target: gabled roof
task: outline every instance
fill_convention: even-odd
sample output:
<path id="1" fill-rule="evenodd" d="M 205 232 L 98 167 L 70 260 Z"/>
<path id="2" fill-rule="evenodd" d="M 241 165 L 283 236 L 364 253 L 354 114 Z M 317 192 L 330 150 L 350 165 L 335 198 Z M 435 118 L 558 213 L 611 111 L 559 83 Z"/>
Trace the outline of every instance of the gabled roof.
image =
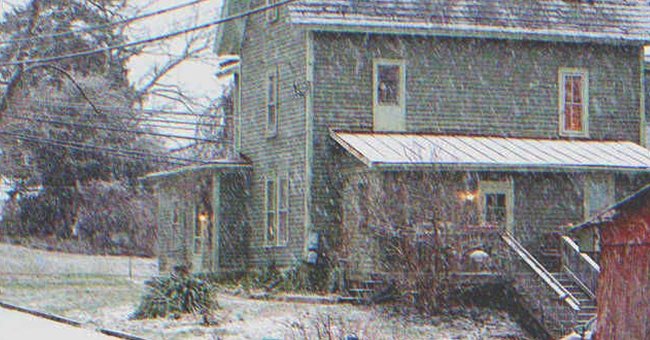
<path id="1" fill-rule="evenodd" d="M 530 39 L 535 40 L 620 41 L 650 42 L 650 3 L 646 0 L 301 0 L 289 5 L 290 11 L 290 19 L 292 23 L 318 27 L 322 29 L 347 31 L 354 30 L 386 32 L 406 32 L 439 35 Z"/>
<path id="2" fill-rule="evenodd" d="M 329 31 L 387 33 L 536 40 L 643 44 L 650 43 L 650 1 L 644 0 L 296 0 L 288 4 L 288 22 L 310 29 Z M 216 49 L 218 54 L 238 54 L 246 27 L 246 19 L 238 19 L 219 26 L 217 30 Z M 250 10 L 251 0 L 224 0 L 221 16 L 223 18 Z"/>
<path id="3" fill-rule="evenodd" d="M 537 171 L 617 171 L 650 172 L 650 151 L 632 142 L 620 141 L 589 141 L 469 136 L 401 133 L 356 133 L 331 131 L 331 135 L 342 147 L 371 168 L 392 169 L 407 169 L 430 168 L 445 170 Z"/>

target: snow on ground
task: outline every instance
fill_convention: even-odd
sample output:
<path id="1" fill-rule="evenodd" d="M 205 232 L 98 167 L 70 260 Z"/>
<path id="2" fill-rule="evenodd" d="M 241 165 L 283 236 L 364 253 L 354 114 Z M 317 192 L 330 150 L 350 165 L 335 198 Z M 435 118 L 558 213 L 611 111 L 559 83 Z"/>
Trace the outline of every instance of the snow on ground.
<path id="1" fill-rule="evenodd" d="M 314 339 L 317 331 L 332 331 L 335 339 L 353 333 L 363 339 L 524 339 L 525 335 L 517 325 L 504 313 L 489 310 L 473 311 L 474 318 L 444 316 L 425 318 L 393 312 L 390 307 L 353 306 L 344 304 L 332 305 L 281 302 L 272 300 L 256 300 L 227 293 L 225 288 L 217 297 L 221 308 L 213 313 L 217 324 L 210 327 L 200 327 L 200 318 L 189 315 L 179 319 L 129 320 L 129 314 L 133 312 L 145 290 L 142 280 L 133 281 L 128 278 L 128 258 L 112 256 L 86 256 L 43 251 L 8 245 L 0 244 L 0 300 L 26 307 L 56 314 L 83 322 L 86 328 L 102 327 L 117 330 L 152 339 Z M 154 259 L 134 259 L 137 274 L 154 275 L 156 271 Z"/>
<path id="2" fill-rule="evenodd" d="M 128 277 L 130 270 L 135 278 L 147 279 L 157 274 L 157 260 L 145 258 L 113 256 L 94 256 L 75 254 L 58 253 L 32 249 L 14 245 L 0 244 L 0 273 L 51 275 L 52 274 L 60 275 L 62 274 L 71 275 L 75 274 L 117 276 Z"/>

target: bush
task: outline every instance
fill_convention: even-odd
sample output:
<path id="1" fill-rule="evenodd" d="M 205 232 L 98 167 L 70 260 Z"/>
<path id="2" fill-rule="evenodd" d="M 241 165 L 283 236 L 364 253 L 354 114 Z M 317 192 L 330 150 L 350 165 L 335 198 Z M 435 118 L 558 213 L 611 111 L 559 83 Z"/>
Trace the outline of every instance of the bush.
<path id="1" fill-rule="evenodd" d="M 144 319 L 171 316 L 176 316 L 189 313 L 202 315 L 204 319 L 204 323 L 209 323 L 208 319 L 213 309 L 218 307 L 214 293 L 214 287 L 210 282 L 202 280 L 194 276 L 189 274 L 187 269 L 181 266 L 174 268 L 174 272 L 170 276 L 157 278 L 147 281 L 148 291 L 142 300 L 135 312 L 131 315 L 131 319 Z"/>

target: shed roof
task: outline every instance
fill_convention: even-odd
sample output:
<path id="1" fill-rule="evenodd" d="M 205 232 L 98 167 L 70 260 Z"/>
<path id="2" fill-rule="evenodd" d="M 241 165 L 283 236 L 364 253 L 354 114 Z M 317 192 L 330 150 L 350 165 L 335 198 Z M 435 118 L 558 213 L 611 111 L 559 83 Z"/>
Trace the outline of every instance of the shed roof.
<path id="1" fill-rule="evenodd" d="M 585 228 L 596 227 L 612 221 L 618 217 L 620 212 L 626 210 L 638 209 L 638 205 L 647 204 L 650 200 L 650 185 L 646 185 L 646 186 L 622 200 L 606 208 L 596 215 L 575 226 L 570 229 L 571 232 L 576 232 Z"/>
<path id="2" fill-rule="evenodd" d="M 528 1 L 514 0 L 300 0 L 289 5 L 290 21 L 295 24 L 314 25 L 324 29 L 332 29 L 348 31 L 355 28 L 365 31 L 409 31 L 413 33 L 444 35 L 479 36 L 549 40 L 626 41 L 650 41 L 650 2 L 643 0 L 532 0 Z"/>
<path id="3" fill-rule="evenodd" d="M 650 151 L 634 143 L 625 141 L 589 141 L 470 136 L 396 133 L 360 133 L 331 131 L 332 138 L 353 155 L 371 168 L 403 168 L 436 167 L 442 169 L 464 169 L 514 171 L 579 171 L 598 170 L 621 171 L 650 172 Z"/>
<path id="4" fill-rule="evenodd" d="M 207 173 L 221 171 L 236 171 L 251 168 L 251 164 L 244 160 L 216 160 L 206 164 L 187 166 L 169 170 L 151 173 L 141 178 L 144 182 L 155 182 L 184 175 Z"/>

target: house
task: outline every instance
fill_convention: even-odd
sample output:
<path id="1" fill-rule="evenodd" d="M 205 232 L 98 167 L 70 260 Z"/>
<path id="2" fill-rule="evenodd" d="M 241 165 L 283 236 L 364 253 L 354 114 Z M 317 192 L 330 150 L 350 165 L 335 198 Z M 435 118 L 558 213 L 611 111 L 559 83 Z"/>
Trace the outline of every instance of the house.
<path id="1" fill-rule="evenodd" d="M 359 275 L 391 270 L 382 255 L 386 247 L 375 235 L 399 232 L 402 226 L 409 226 L 417 237 L 439 232 L 475 235 L 453 249 L 458 272 L 470 267 L 469 256 L 479 251 L 493 256 L 492 246 L 485 246 L 482 237 L 490 230 L 507 231 L 521 255 L 527 253 L 552 269 L 560 262 L 551 240 L 555 232 L 564 232 L 562 226 L 576 224 L 642 187 L 650 178 L 650 153 L 646 146 L 645 69 L 643 46 L 650 43 L 650 5 L 643 1 L 468 1 L 356 0 L 224 1 L 223 18 L 255 9 L 269 7 L 218 27 L 217 54 L 238 57 L 239 64 L 226 63 L 236 85 L 234 150 L 242 159 L 222 161 L 150 176 L 160 189 L 159 222 L 161 268 L 194 258 L 200 249 L 198 270 L 223 271 L 269 265 L 290 266 L 301 261 L 342 263 Z M 222 253 L 222 231 L 241 236 L 236 241 L 238 252 Z M 237 257 L 237 265 L 220 265 L 220 260 Z M 233 188 L 223 191 L 227 181 Z M 231 200 L 223 195 L 237 193 Z"/>
<path id="2" fill-rule="evenodd" d="M 592 230 L 599 234 L 600 267 L 601 271 L 598 280 L 597 297 L 598 303 L 598 318 L 596 332 L 596 339 L 650 339 L 650 333 L 650 245 L 650 185 L 597 215 L 588 221 L 574 228 L 574 232 L 585 230 Z"/>

